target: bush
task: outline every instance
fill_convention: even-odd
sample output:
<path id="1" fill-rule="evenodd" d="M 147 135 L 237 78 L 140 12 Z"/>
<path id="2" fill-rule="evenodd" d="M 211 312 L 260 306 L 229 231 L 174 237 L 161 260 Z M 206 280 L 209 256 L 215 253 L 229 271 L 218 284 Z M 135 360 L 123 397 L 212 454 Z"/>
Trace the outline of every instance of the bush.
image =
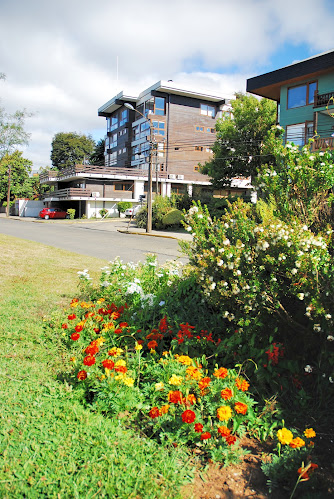
<path id="1" fill-rule="evenodd" d="M 108 210 L 104 208 L 100 210 L 99 209 L 99 213 L 101 217 L 101 218 L 105 218 L 107 216 L 108 212 Z"/>
<path id="2" fill-rule="evenodd" d="M 164 227 L 171 226 L 180 226 L 182 221 L 184 217 L 182 212 L 175 208 L 173 208 L 165 214 L 162 219 L 162 223 Z"/>
<path id="3" fill-rule="evenodd" d="M 69 218 L 73 220 L 75 218 L 75 214 L 76 210 L 74 209 L 69 209 L 68 208 L 67 213 L 69 216 Z"/>
<path id="4" fill-rule="evenodd" d="M 119 211 L 119 217 L 121 213 L 124 213 L 127 209 L 131 208 L 132 204 L 131 202 L 127 201 L 120 201 L 117 205 L 118 213 Z"/>

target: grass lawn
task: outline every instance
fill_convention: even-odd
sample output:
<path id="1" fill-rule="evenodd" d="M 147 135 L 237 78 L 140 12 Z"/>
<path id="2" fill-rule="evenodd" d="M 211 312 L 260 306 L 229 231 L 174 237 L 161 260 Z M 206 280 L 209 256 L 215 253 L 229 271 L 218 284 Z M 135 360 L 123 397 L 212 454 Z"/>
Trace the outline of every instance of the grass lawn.
<path id="1" fill-rule="evenodd" d="M 150 498 L 179 497 L 179 488 L 192 477 L 192 468 L 188 456 L 182 448 L 166 449 L 119 426 L 85 409 L 70 388 L 56 379 L 66 354 L 62 351 L 59 339 L 43 331 L 43 323 L 52 311 L 70 302 L 77 290 L 77 271 L 88 268 L 92 277 L 105 265 L 105 261 L 75 254 L 0 234 L 0 273 L 1 285 L 0 308 L 0 386 L 1 408 L 0 443 L 0 498 L 24 497 L 87 498 L 99 497 L 122 498 Z"/>

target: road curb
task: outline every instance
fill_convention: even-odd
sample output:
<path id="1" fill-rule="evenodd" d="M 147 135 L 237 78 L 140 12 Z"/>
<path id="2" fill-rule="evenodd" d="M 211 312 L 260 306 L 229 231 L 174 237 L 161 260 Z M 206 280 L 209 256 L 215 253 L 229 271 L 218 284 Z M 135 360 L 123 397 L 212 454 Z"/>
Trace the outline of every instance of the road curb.
<path id="1" fill-rule="evenodd" d="M 177 240 L 182 239 L 174 236 L 159 234 L 155 234 L 143 232 L 130 231 L 117 229 L 117 233 L 118 232 L 126 234 L 131 234 L 147 236 L 151 237 L 155 237 L 168 238 Z"/>

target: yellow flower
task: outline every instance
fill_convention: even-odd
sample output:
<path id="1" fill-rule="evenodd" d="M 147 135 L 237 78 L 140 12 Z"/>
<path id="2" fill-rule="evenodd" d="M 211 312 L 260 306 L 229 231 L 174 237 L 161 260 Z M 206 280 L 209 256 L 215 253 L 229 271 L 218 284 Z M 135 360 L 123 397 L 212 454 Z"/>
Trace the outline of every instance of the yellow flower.
<path id="1" fill-rule="evenodd" d="M 155 390 L 158 391 L 163 390 L 164 388 L 164 383 L 160 382 L 158 383 L 156 383 L 155 386 Z"/>
<path id="2" fill-rule="evenodd" d="M 316 437 L 316 432 L 312 429 L 314 428 L 307 428 L 306 430 L 305 428 L 304 434 L 306 438 L 312 438 Z"/>
<path id="3" fill-rule="evenodd" d="M 284 445 L 288 445 L 293 439 L 293 435 L 291 431 L 285 428 L 283 428 L 277 431 L 277 437 L 280 443 Z"/>
<path id="4" fill-rule="evenodd" d="M 167 351 L 165 351 L 161 354 L 164 356 L 168 356 L 169 352 Z"/>
<path id="5" fill-rule="evenodd" d="M 191 358 L 190 357 L 185 355 L 180 355 L 182 356 L 177 356 L 177 361 L 182 364 L 185 365 L 190 366 L 192 362 Z"/>
<path id="6" fill-rule="evenodd" d="M 129 386 L 127 387 L 132 387 L 134 385 L 134 381 L 135 381 L 133 378 L 129 377 L 125 377 L 122 381 L 124 385 Z"/>
<path id="7" fill-rule="evenodd" d="M 160 410 L 160 412 L 163 416 L 163 414 L 167 414 L 169 409 L 169 405 L 167 404 L 165 405 L 163 405 Z"/>
<path id="8" fill-rule="evenodd" d="M 79 304 L 78 302 L 74 302 L 70 304 L 71 309 L 72 308 L 76 308 Z"/>
<path id="9" fill-rule="evenodd" d="M 181 384 L 183 380 L 184 379 L 180 376 L 176 376 L 178 375 L 173 374 L 171 378 L 169 380 L 169 384 L 177 386 Z"/>
<path id="10" fill-rule="evenodd" d="M 116 375 L 114 379 L 117 381 L 122 381 L 126 378 L 126 374 L 124 373 L 118 373 L 120 374 Z"/>
<path id="11" fill-rule="evenodd" d="M 108 353 L 108 355 L 116 357 L 121 355 L 123 353 L 123 349 L 117 347 L 113 347 Z"/>
<path id="12" fill-rule="evenodd" d="M 109 323 L 104 324 L 102 331 L 107 331 L 113 329 L 114 329 L 114 324 L 111 322 Z"/>
<path id="13" fill-rule="evenodd" d="M 100 304 L 104 302 L 106 300 L 103 298 L 99 298 L 101 299 L 97 300 L 97 304 Z"/>
<path id="14" fill-rule="evenodd" d="M 142 345 L 137 343 L 135 346 L 135 350 L 138 351 L 139 351 L 143 348 Z"/>
<path id="15" fill-rule="evenodd" d="M 232 414 L 232 411 L 230 407 L 228 406 L 222 406 L 217 409 L 217 416 L 220 421 L 226 421 L 231 418 Z"/>
<path id="16" fill-rule="evenodd" d="M 98 346 L 102 345 L 106 340 L 101 336 L 99 337 L 95 340 L 95 341 Z"/>
<path id="17" fill-rule="evenodd" d="M 126 363 L 124 359 L 122 359 L 118 360 L 115 364 L 115 366 L 126 366 Z"/>
<path id="18" fill-rule="evenodd" d="M 70 358 L 70 361 L 74 363 L 76 362 L 76 358 L 74 356 Z"/>

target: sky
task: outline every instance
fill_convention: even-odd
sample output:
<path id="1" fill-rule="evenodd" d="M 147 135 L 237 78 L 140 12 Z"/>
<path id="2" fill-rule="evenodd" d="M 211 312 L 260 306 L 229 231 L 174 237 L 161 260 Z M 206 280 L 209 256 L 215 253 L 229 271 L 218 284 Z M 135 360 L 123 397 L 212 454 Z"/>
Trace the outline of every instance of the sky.
<path id="1" fill-rule="evenodd" d="M 106 119 L 98 116 L 98 108 L 120 92 L 135 96 L 159 80 L 172 80 L 187 87 L 230 97 L 236 92 L 245 92 L 247 78 L 268 72 L 334 48 L 334 0 L 262 0 L 169 0 L 165 2 L 148 0 L 0 0 L 0 73 L 5 73 L 6 81 L 0 80 L 0 105 L 8 112 L 24 109 L 33 114 L 26 122 L 26 130 L 31 134 L 29 146 L 24 148 L 24 156 L 34 162 L 33 171 L 50 166 L 51 143 L 55 134 L 61 132 L 74 132 L 90 135 L 97 141 L 106 135 Z"/>

